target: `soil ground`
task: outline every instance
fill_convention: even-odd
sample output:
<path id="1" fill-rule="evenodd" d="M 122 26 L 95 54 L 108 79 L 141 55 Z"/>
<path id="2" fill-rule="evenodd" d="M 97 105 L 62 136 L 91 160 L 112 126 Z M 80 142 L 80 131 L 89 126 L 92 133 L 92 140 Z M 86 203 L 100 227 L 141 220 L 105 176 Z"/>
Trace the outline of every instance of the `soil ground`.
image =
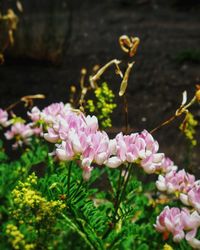
<path id="1" fill-rule="evenodd" d="M 75 84 L 79 81 L 80 68 L 85 67 L 91 70 L 92 66 L 96 64 L 102 65 L 114 58 L 127 59 L 118 44 L 118 37 L 123 34 L 138 36 L 142 40 L 135 59 L 136 62 L 129 83 L 127 96 L 129 108 L 129 122 L 132 132 L 144 129 L 150 130 L 172 115 L 181 102 L 183 90 L 188 90 L 188 96 L 192 97 L 195 90 L 195 84 L 200 83 L 200 12 L 199 1 L 178 1 L 183 3 L 178 5 L 173 1 L 151 0 L 153 1 L 133 0 L 81 1 L 76 0 L 71 2 L 71 30 L 65 46 L 63 63 L 55 66 L 47 62 L 34 61 L 27 58 L 6 58 L 6 63 L 0 67 L 0 107 L 6 107 L 24 95 L 42 93 L 46 95 L 47 99 L 36 103 L 41 107 L 49 103 L 59 101 L 67 102 L 69 94 L 68 85 Z M 178 121 L 156 132 L 154 136 L 159 141 L 161 149 L 175 161 L 181 168 L 186 166 L 199 175 L 200 171 L 199 146 L 194 150 L 188 166 L 188 148 L 185 143 L 184 137 L 178 131 Z M 113 115 L 113 129 L 109 132 L 114 133 L 120 130 L 124 123 L 122 101 L 119 97 L 117 101 L 119 106 Z M 120 82 L 117 77 L 113 77 L 115 69 L 112 68 L 103 76 L 117 94 Z M 197 104 L 194 109 L 196 119 L 200 120 L 200 108 Z"/>

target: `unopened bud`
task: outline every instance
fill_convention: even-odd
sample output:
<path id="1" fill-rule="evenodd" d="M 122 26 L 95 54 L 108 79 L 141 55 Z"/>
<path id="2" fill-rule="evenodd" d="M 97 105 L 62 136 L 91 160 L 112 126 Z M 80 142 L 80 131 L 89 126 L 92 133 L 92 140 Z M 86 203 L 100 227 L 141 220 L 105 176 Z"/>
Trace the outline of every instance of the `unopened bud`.
<path id="1" fill-rule="evenodd" d="M 84 75 L 86 75 L 87 71 L 85 68 L 82 68 L 81 70 L 81 74 Z"/>
<path id="2" fill-rule="evenodd" d="M 73 84 L 70 88 L 71 92 L 74 93 L 76 92 L 76 88 Z"/>
<path id="3" fill-rule="evenodd" d="M 100 66 L 99 65 L 95 65 L 93 68 L 93 72 L 97 72 L 99 70 Z"/>

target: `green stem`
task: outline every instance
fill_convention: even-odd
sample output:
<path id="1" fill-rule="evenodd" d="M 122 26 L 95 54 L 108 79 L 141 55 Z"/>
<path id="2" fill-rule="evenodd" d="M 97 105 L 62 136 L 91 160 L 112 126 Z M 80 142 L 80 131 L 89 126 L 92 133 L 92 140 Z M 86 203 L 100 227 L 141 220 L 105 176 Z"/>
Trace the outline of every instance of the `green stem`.
<path id="1" fill-rule="evenodd" d="M 118 202 L 116 202 L 115 211 L 113 217 L 111 226 L 107 229 L 105 233 L 103 234 L 102 239 L 105 239 L 109 234 L 114 227 L 116 223 L 119 220 L 116 220 L 116 216 L 121 203 L 123 200 L 127 185 L 131 175 L 131 172 L 132 168 L 131 163 L 127 168 L 125 172 L 124 179 L 124 180 L 121 187 L 121 184 L 119 184 L 121 181 L 120 182 L 121 176 L 118 183 L 118 189 L 116 201 Z M 125 178 L 127 174 L 128 171 L 128 176 L 126 180 L 125 179 Z M 122 191 L 120 196 L 120 194 L 121 188 L 122 186 Z M 121 175 L 121 171 L 122 171 L 121 169 L 120 173 Z"/>
<path id="2" fill-rule="evenodd" d="M 67 193 L 67 197 L 69 200 L 70 190 L 70 178 L 71 172 L 72 162 L 70 162 L 68 170 L 68 177 L 67 184 L 68 188 Z"/>
<path id="3" fill-rule="evenodd" d="M 122 166 L 121 166 L 119 174 L 118 183 L 117 191 L 116 194 L 116 198 L 114 202 L 115 211 L 113 217 L 114 218 L 115 218 L 118 208 L 119 198 L 121 189 L 121 185 L 123 181 L 122 176 Z M 102 239 L 105 239 L 108 235 L 112 229 L 112 224 L 108 227 L 110 228 L 107 228 L 102 237 Z"/>
<path id="4" fill-rule="evenodd" d="M 125 174 L 125 178 L 128 171 L 128 175 L 126 180 L 125 181 L 121 194 L 119 201 L 119 206 L 117 207 L 119 207 L 121 203 L 124 199 L 126 197 L 124 197 L 126 192 L 126 188 L 131 175 L 132 169 L 132 165 L 130 164 L 127 168 L 127 172 Z"/>
<path id="5" fill-rule="evenodd" d="M 118 203 L 120 193 L 122 181 L 122 166 L 119 173 L 118 186 L 118 188 L 117 189 L 115 202 L 114 206 L 116 207 Z"/>
<path id="6" fill-rule="evenodd" d="M 85 234 L 85 233 L 82 232 L 78 227 L 79 226 L 75 226 L 77 225 L 73 223 L 72 220 L 70 220 L 67 216 L 66 217 L 63 213 L 62 216 L 71 228 L 71 229 L 79 234 L 86 243 L 87 244 L 89 245 L 91 249 L 94 249 L 93 244 L 90 242 Z"/>
<path id="7" fill-rule="evenodd" d="M 131 165 L 130 165 L 126 168 L 122 184 L 122 187 L 120 184 L 119 190 L 119 194 L 117 199 L 118 199 L 115 209 L 115 212 L 113 217 L 114 221 L 117 214 L 117 212 L 122 200 L 122 195 L 124 191 L 122 190 L 126 189 L 127 182 L 129 178 L 129 174 L 128 176 L 126 181 L 125 179 L 128 172 L 129 173 L 129 169 Z M 121 190 L 121 195 L 120 193 Z"/>

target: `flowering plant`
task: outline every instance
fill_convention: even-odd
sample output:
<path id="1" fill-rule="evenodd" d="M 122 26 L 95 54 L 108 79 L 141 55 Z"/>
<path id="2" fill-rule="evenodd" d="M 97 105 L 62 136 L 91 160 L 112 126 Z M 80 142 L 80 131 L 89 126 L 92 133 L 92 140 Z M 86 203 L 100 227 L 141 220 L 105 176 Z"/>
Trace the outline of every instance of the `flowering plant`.
<path id="1" fill-rule="evenodd" d="M 199 231 L 200 221 L 200 182 L 195 177 L 184 170 L 180 170 L 165 154 L 159 151 L 159 145 L 152 135 L 154 131 L 181 115 L 188 112 L 188 108 L 195 102 L 200 100 L 198 89 L 193 99 L 188 103 L 184 92 L 182 104 L 174 116 L 150 132 L 146 130 L 127 134 L 121 132 L 111 139 L 105 130 L 101 130 L 96 116 L 86 115 L 83 111 L 83 96 L 81 95 L 81 109 L 77 109 L 69 103 L 54 103 L 41 110 L 36 106 L 27 112 L 29 123 L 10 112 L 0 109 L 0 122 L 7 140 L 14 141 L 13 148 L 22 150 L 18 160 L 11 161 L 5 151 L 3 140 L 0 146 L 0 171 L 1 175 L 0 184 L 0 199 L 2 203 L 0 210 L 0 222 L 1 226 L 0 245 L 2 249 L 140 249 L 200 249 Z M 124 36 L 119 39 L 123 50 L 133 56 L 138 45 L 138 39 Z M 129 72 L 133 64 L 129 64 L 123 75 L 119 68 L 117 60 L 113 61 L 122 79 L 119 95 L 123 96 L 126 90 Z M 141 173 L 158 175 L 158 181 L 146 184 L 140 181 Z M 94 85 L 102 73 L 102 68 L 90 80 Z M 28 104 L 35 97 L 43 98 L 41 95 L 21 98 Z"/>

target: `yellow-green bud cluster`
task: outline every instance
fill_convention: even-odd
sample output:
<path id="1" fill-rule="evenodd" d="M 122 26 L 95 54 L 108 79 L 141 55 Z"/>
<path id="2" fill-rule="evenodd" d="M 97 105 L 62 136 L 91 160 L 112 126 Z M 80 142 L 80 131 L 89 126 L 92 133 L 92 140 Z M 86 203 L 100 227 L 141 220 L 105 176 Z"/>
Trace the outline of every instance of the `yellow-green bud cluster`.
<path id="1" fill-rule="evenodd" d="M 173 249 L 170 245 L 166 244 L 165 244 L 163 248 L 163 250 L 173 250 Z"/>
<path id="2" fill-rule="evenodd" d="M 11 244 L 13 249 L 18 250 L 31 250 L 35 249 L 35 244 L 31 243 L 26 243 L 25 238 L 25 237 L 16 226 L 12 224 L 8 224 L 6 227 L 6 234 L 8 238 L 9 243 Z"/>
<path id="3" fill-rule="evenodd" d="M 103 128 L 110 127 L 112 126 L 111 117 L 111 115 L 113 111 L 116 107 L 117 106 L 114 102 L 114 98 L 115 96 L 111 89 L 109 89 L 108 84 L 104 82 L 104 83 L 94 91 L 95 97 L 96 100 L 88 100 L 87 103 L 86 107 L 89 111 L 90 113 L 94 113 L 98 118 Z"/>
<path id="4" fill-rule="evenodd" d="M 10 120 L 11 122 L 11 124 L 19 123 L 23 123 L 23 125 L 26 121 L 22 118 L 17 116 L 15 116 Z"/>
<path id="5" fill-rule="evenodd" d="M 15 208 L 12 213 L 14 218 L 18 220 L 19 222 L 23 223 L 26 218 L 28 223 L 41 223 L 39 222 L 51 224 L 52 223 L 56 220 L 56 216 L 65 208 L 65 204 L 61 201 L 60 200 L 54 201 L 49 201 L 44 198 L 41 193 L 35 190 L 34 191 L 33 185 L 37 185 L 37 178 L 34 173 L 28 177 L 26 182 L 24 183 L 20 182 L 19 184 L 12 192 L 13 201 Z"/>
<path id="6" fill-rule="evenodd" d="M 184 123 L 180 125 L 180 129 L 184 134 L 185 136 L 188 140 L 192 146 L 196 146 L 197 142 L 197 141 L 194 136 L 195 136 L 196 132 L 196 129 L 195 129 L 198 124 L 197 120 L 195 120 L 193 114 L 189 112 L 187 115 L 186 119 L 186 123 Z"/>

